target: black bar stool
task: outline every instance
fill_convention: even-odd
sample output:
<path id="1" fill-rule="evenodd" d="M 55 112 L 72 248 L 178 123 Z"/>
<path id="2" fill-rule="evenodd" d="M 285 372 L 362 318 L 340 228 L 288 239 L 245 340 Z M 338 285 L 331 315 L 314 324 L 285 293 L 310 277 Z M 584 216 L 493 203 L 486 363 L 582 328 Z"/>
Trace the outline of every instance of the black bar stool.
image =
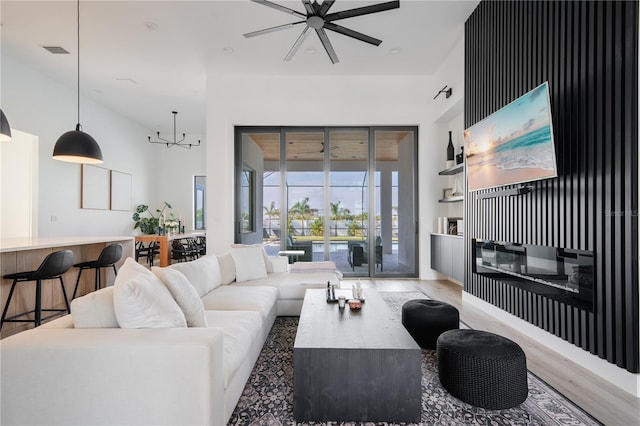
<path id="1" fill-rule="evenodd" d="M 72 265 L 80 268 L 74 290 L 72 300 L 75 299 L 83 269 L 95 269 L 95 289 L 96 291 L 101 288 L 101 280 L 100 269 L 106 267 L 113 267 L 114 272 L 117 276 L 117 271 L 115 265 L 121 258 L 123 249 L 121 244 L 113 244 L 104 248 L 97 260 L 84 262 Z"/>
<path id="2" fill-rule="evenodd" d="M 63 312 L 70 313 L 70 309 L 62 275 L 72 267 L 73 263 L 73 253 L 69 250 L 64 250 L 51 253 L 45 258 L 36 271 L 21 272 L 6 275 L 2 278 L 8 279 L 12 279 L 13 283 L 0 321 L 0 331 L 5 322 L 33 322 L 35 327 L 40 326 L 42 321 L 56 316 Z M 36 281 L 36 292 L 35 309 L 6 318 L 8 310 L 16 284 L 20 282 L 27 282 L 30 281 Z M 56 279 L 59 278 L 66 306 L 66 309 L 42 309 L 41 284 L 41 280 Z M 34 320 L 26 319 L 15 319 L 32 313 L 36 314 Z M 55 314 L 42 318 L 42 311 L 49 312 L 57 312 Z"/>

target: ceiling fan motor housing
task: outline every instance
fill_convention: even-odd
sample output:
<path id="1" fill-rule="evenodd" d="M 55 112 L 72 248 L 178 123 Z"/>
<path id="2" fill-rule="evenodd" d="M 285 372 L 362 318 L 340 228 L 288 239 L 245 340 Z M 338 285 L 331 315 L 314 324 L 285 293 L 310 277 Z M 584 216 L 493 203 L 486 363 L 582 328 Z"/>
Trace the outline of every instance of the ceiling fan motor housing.
<path id="1" fill-rule="evenodd" d="M 318 29 L 323 27 L 325 22 L 324 19 L 318 16 L 310 16 L 307 20 L 307 25 L 314 29 Z"/>

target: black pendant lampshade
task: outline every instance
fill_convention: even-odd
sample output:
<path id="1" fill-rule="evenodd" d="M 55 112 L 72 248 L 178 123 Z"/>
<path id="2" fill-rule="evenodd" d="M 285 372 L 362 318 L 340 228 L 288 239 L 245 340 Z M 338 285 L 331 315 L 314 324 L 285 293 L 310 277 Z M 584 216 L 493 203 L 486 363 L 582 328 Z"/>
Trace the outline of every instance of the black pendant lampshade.
<path id="1" fill-rule="evenodd" d="M 3 111 L 0 108 L 0 141 L 10 141 L 12 137 L 11 135 L 11 131 L 10 126 L 6 117 Z"/>
<path id="2" fill-rule="evenodd" d="M 101 150 L 98 144 L 94 138 L 88 134 L 82 131 L 79 123 L 80 105 L 80 46 L 80 14 L 79 7 L 80 1 L 77 1 L 77 42 L 78 46 L 77 73 L 77 99 L 78 123 L 75 130 L 69 131 L 60 136 L 55 145 L 52 157 L 57 160 L 77 163 L 96 164 L 103 163 L 103 158 Z"/>
<path id="3" fill-rule="evenodd" d="M 80 125 L 76 124 L 76 130 L 69 131 L 60 136 L 55 145 L 53 153 L 53 158 L 62 161 L 91 164 L 98 164 L 103 162 L 102 152 L 96 140 L 90 135 L 80 130 Z"/>

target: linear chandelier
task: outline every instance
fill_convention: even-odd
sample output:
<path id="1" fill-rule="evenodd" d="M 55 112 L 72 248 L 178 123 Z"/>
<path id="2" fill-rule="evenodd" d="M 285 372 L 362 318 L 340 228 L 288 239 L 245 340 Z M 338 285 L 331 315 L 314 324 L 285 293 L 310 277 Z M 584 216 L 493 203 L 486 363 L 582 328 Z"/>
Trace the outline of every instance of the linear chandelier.
<path id="1" fill-rule="evenodd" d="M 177 111 L 172 111 L 173 117 L 173 140 L 168 140 L 161 137 L 159 131 L 156 133 L 159 140 L 155 141 L 151 139 L 151 136 L 148 136 L 148 140 L 150 143 L 161 144 L 166 145 L 167 148 L 170 148 L 174 146 L 178 146 L 187 149 L 191 149 L 192 146 L 200 146 L 201 141 L 198 140 L 197 144 L 190 143 L 184 142 L 186 138 L 186 133 L 182 133 L 182 139 L 178 140 L 177 141 L 176 123 L 176 117 L 178 113 Z"/>

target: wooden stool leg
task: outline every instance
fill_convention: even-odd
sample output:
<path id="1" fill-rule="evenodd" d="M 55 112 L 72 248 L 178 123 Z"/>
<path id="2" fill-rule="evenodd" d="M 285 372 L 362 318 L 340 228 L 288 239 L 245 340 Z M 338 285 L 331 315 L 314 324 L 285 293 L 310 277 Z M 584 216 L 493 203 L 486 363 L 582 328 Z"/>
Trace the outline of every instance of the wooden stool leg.
<path id="1" fill-rule="evenodd" d="M 94 291 L 97 291 L 100 287 L 101 278 L 100 277 L 100 268 L 96 266 L 95 270 L 94 287 Z"/>

